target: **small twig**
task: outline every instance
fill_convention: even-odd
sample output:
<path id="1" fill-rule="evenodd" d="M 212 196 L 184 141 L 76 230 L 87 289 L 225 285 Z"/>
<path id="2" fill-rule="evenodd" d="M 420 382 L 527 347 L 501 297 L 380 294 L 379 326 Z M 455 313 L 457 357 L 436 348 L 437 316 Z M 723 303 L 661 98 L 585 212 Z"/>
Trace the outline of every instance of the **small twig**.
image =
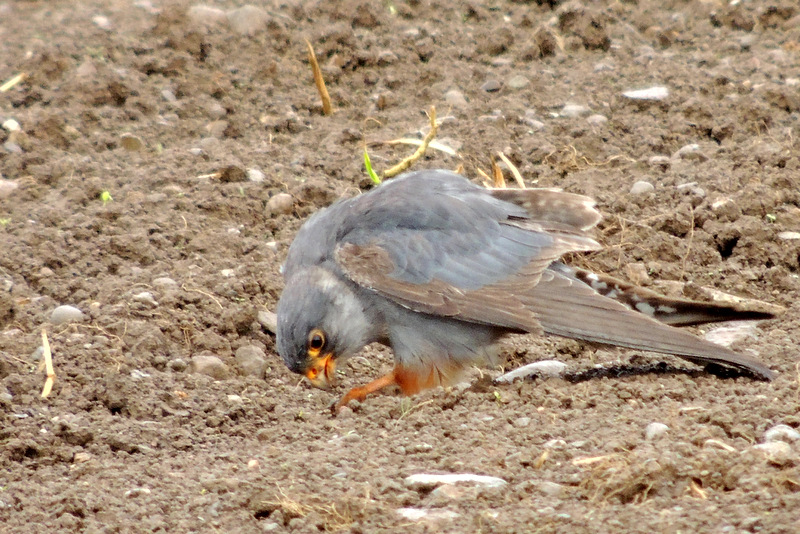
<path id="1" fill-rule="evenodd" d="M 322 110 L 324 115 L 330 115 L 333 113 L 333 109 L 330 97 L 328 92 L 313 48 L 310 42 L 306 39 L 305 41 L 307 45 L 309 62 L 311 66 L 315 84 L 321 99 L 322 105 Z"/>
<path id="2" fill-rule="evenodd" d="M 383 173 L 383 178 L 386 179 L 393 177 L 401 173 L 410 167 L 415 162 L 423 156 L 430 143 L 434 138 L 438 130 L 438 126 L 436 122 L 436 111 L 434 106 L 431 106 L 429 113 L 430 126 L 430 130 L 423 140 L 422 144 L 418 148 L 412 155 L 404 159 L 400 162 Z"/>
<path id="3" fill-rule="evenodd" d="M 51 392 L 56 377 L 53 366 L 51 350 L 45 329 L 43 327 L 42 332 L 42 341 L 44 361 L 43 366 L 46 370 L 46 380 L 41 395 L 42 398 L 47 398 Z"/>
<path id="4" fill-rule="evenodd" d="M 510 171 L 514 177 L 520 189 L 525 189 L 526 187 L 521 174 L 518 169 L 502 151 L 498 151 L 498 156 L 508 167 Z"/>

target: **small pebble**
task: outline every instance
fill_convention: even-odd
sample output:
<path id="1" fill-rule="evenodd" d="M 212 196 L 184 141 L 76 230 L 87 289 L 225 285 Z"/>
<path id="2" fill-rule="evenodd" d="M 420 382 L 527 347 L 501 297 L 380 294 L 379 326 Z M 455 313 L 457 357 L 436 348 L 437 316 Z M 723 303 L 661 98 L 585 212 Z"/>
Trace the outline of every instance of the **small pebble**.
<path id="1" fill-rule="evenodd" d="M 147 304 L 157 308 L 158 303 L 155 299 L 152 293 L 146 291 L 137 294 L 132 297 L 133 301 Z"/>
<path id="2" fill-rule="evenodd" d="M 673 159 L 679 159 L 692 160 L 705 161 L 709 158 L 703 152 L 699 144 L 690 144 L 682 147 L 673 155 Z"/>
<path id="3" fill-rule="evenodd" d="M 396 511 L 403 519 L 411 521 L 419 521 L 424 520 L 432 522 L 439 522 L 454 519 L 458 517 L 458 514 L 449 510 L 440 510 L 442 509 L 431 510 L 419 508 L 401 508 Z"/>
<path id="4" fill-rule="evenodd" d="M 186 370 L 188 366 L 187 362 L 179 357 L 175 359 L 168 362 L 167 367 L 173 371 L 178 372 L 182 372 Z"/>
<path id="5" fill-rule="evenodd" d="M 291 213 L 294 208 L 294 199 L 289 193 L 279 193 L 270 198 L 266 206 L 266 212 L 268 216 L 271 216 Z"/>
<path id="6" fill-rule="evenodd" d="M 444 484 L 470 484 L 485 487 L 503 487 L 507 485 L 506 481 L 497 477 L 467 473 L 457 474 L 431 474 L 421 473 L 408 476 L 404 480 L 405 485 L 413 489 L 429 489 L 437 487 Z"/>
<path id="7" fill-rule="evenodd" d="M 98 27 L 104 30 L 109 31 L 113 28 L 112 24 L 109 18 L 103 15 L 96 15 L 92 18 L 92 22 Z"/>
<path id="8" fill-rule="evenodd" d="M 18 189 L 19 185 L 16 181 L 9 180 L 0 178 L 0 199 L 9 197 L 12 193 Z"/>
<path id="9" fill-rule="evenodd" d="M 266 26 L 269 20 L 269 15 L 263 8 L 248 4 L 239 8 L 228 11 L 227 16 L 230 27 L 235 32 L 241 35 L 248 36 L 252 36 Z"/>
<path id="10" fill-rule="evenodd" d="M 531 421 L 531 417 L 521 417 L 514 420 L 513 425 L 518 428 L 524 428 L 530 425 Z"/>
<path id="11" fill-rule="evenodd" d="M 663 171 L 668 170 L 671 164 L 671 161 L 669 157 L 661 155 L 657 155 L 649 158 L 648 160 L 648 164 L 653 167 L 658 168 Z"/>
<path id="12" fill-rule="evenodd" d="M 265 179 L 265 174 L 261 171 L 255 168 L 247 169 L 247 178 L 250 182 L 259 183 L 263 182 Z"/>
<path id="13" fill-rule="evenodd" d="M 515 89 L 521 89 L 529 84 L 529 80 L 524 76 L 520 75 L 516 75 L 508 80 L 507 84 L 510 88 Z"/>
<path id="14" fill-rule="evenodd" d="M 559 113 L 559 116 L 563 117 L 572 118 L 590 114 L 591 110 L 587 107 L 582 105 L 574 104 L 565 104 Z"/>
<path id="15" fill-rule="evenodd" d="M 480 86 L 481 90 L 488 92 L 498 92 L 501 88 L 501 84 L 498 80 L 494 79 L 489 79 Z"/>
<path id="16" fill-rule="evenodd" d="M 266 331 L 273 334 L 277 333 L 277 317 L 275 313 L 268 310 L 260 310 L 257 314 L 257 320 Z"/>
<path id="17" fill-rule="evenodd" d="M 209 354 L 199 354 L 192 357 L 191 364 L 193 373 L 203 374 L 211 377 L 217 380 L 223 380 L 228 378 L 229 372 L 227 365 L 225 365 L 219 357 Z"/>
<path id="18" fill-rule="evenodd" d="M 135 488 L 125 492 L 124 495 L 126 497 L 134 498 L 138 497 L 142 495 L 147 495 L 151 494 L 151 490 L 148 488 Z"/>
<path id="19" fill-rule="evenodd" d="M 783 441 L 773 441 L 752 446 L 752 449 L 763 453 L 771 463 L 778 465 L 785 465 L 791 462 L 793 454 L 792 447 L 787 443 Z"/>
<path id="20" fill-rule="evenodd" d="M 444 98 L 446 103 L 451 106 L 455 108 L 468 108 L 468 103 L 466 99 L 461 91 L 457 89 L 451 89 L 445 93 Z"/>
<path id="21" fill-rule="evenodd" d="M 789 231 L 785 231 L 778 234 L 778 238 L 784 240 L 795 240 L 800 239 L 800 232 Z"/>
<path id="22" fill-rule="evenodd" d="M 564 486 L 555 482 L 545 480 L 538 483 L 536 487 L 539 491 L 545 495 L 553 497 L 557 497 L 562 494 L 564 490 Z"/>
<path id="23" fill-rule="evenodd" d="M 140 380 L 145 378 L 149 378 L 151 375 L 143 371 L 137 369 L 132 371 L 131 370 L 130 377 L 134 380 Z"/>
<path id="24" fill-rule="evenodd" d="M 174 279 L 167 277 L 160 277 L 152 280 L 152 285 L 157 288 L 166 289 L 172 289 L 177 288 L 178 284 Z"/>
<path id="25" fill-rule="evenodd" d="M 735 321 L 714 328 L 705 333 L 704 339 L 713 343 L 727 347 L 729 347 L 737 342 L 749 338 L 754 340 L 757 336 L 757 321 Z"/>
<path id="26" fill-rule="evenodd" d="M 267 361 L 265 352 L 260 347 L 253 345 L 245 345 L 236 350 L 235 355 L 235 359 L 239 368 L 247 376 L 252 376 L 258 378 L 264 378 L 267 367 Z"/>
<path id="27" fill-rule="evenodd" d="M 78 322 L 81 322 L 86 318 L 83 312 L 77 308 L 69 305 L 63 305 L 54 309 L 51 315 L 50 322 L 57 325 L 62 324 Z"/>
<path id="28" fill-rule="evenodd" d="M 648 424 L 644 432 L 646 440 L 650 441 L 655 439 L 664 435 L 669 431 L 669 427 L 662 423 L 657 422 L 653 422 Z"/>
<path id="29" fill-rule="evenodd" d="M 655 191 L 655 187 L 648 182 L 642 181 L 636 181 L 632 186 L 630 190 L 630 194 L 635 195 L 640 195 L 647 194 L 651 193 Z"/>
<path id="30" fill-rule="evenodd" d="M 139 151 L 143 149 L 144 145 L 143 141 L 138 137 L 129 133 L 125 133 L 120 136 L 120 145 L 125 149 L 129 151 Z"/>
<path id="31" fill-rule="evenodd" d="M 800 440 L 800 432 L 789 426 L 784 424 L 779 424 L 768 429 L 763 436 L 763 441 L 768 443 L 776 441 L 791 442 Z"/>
<path id="32" fill-rule="evenodd" d="M 224 11 L 221 9 L 205 5 L 194 5 L 187 10 L 187 15 L 190 20 L 196 23 L 207 26 L 212 26 L 224 22 L 227 17 Z"/>
<path id="33" fill-rule="evenodd" d="M 2 126 L 5 130 L 9 132 L 20 131 L 21 127 L 19 123 L 14 119 L 10 118 L 3 122 Z"/>
<path id="34" fill-rule="evenodd" d="M 642 100 L 657 101 L 664 100 L 669 97 L 669 92 L 668 88 L 661 86 L 657 86 L 639 90 L 632 90 L 621 93 L 625 97 L 634 100 Z"/>
<path id="35" fill-rule="evenodd" d="M 604 124 L 608 122 L 608 118 L 606 116 L 599 114 L 593 114 L 586 118 L 588 124 L 595 126 L 599 126 Z"/>

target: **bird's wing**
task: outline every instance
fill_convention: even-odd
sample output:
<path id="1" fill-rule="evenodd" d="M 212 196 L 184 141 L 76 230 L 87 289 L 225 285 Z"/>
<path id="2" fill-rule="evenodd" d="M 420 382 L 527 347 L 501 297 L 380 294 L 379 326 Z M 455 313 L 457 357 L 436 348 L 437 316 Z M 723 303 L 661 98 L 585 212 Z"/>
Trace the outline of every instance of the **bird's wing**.
<path id="1" fill-rule="evenodd" d="M 568 267 L 557 264 L 545 271 L 539 283 L 530 291 L 520 296 L 522 303 L 537 316 L 545 332 L 569 338 L 676 355 L 695 362 L 712 362 L 742 369 L 771 380 L 775 373 L 758 361 L 658 321 L 654 314 L 633 309 L 624 303 L 600 294 L 589 285 L 573 276 Z M 741 312 L 746 317 L 750 312 Z M 695 303 L 702 307 L 703 303 Z"/>
<path id="2" fill-rule="evenodd" d="M 428 171 L 409 176 L 364 196 L 361 205 L 351 207 L 351 220 L 343 226 L 348 230 L 340 237 L 335 253 L 336 262 L 351 280 L 415 311 L 522 331 L 539 331 L 537 316 L 518 296 L 535 288 L 548 265 L 567 252 L 593 250 L 600 246 L 585 233 L 601 219 L 592 200 L 586 197 L 553 190 L 485 190 L 449 173 Z"/>

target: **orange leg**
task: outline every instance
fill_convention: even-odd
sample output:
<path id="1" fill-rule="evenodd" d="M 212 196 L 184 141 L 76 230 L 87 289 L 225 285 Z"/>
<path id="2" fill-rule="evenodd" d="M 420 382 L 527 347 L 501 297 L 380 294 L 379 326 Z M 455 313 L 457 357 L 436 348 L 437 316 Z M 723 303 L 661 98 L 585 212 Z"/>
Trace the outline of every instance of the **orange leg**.
<path id="1" fill-rule="evenodd" d="M 414 369 L 396 365 L 393 371 L 363 386 L 353 388 L 331 407 L 335 415 L 352 400 L 362 401 L 370 394 L 395 384 L 399 386 L 404 395 L 409 396 L 422 390 L 432 388 L 439 384 L 440 377 L 435 367 Z"/>
<path id="2" fill-rule="evenodd" d="M 333 414 L 335 415 L 352 400 L 362 401 L 370 394 L 390 386 L 396 383 L 395 374 L 393 371 L 363 386 L 355 387 L 350 390 L 337 402 L 331 406 Z"/>

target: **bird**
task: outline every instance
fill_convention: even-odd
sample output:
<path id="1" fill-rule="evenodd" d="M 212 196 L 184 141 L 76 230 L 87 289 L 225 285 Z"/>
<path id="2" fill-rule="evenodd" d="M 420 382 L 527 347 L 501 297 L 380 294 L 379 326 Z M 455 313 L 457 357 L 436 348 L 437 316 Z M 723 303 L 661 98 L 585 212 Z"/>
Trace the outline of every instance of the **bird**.
<path id="1" fill-rule="evenodd" d="M 774 313 L 739 309 L 733 306 L 668 297 L 609 276 L 566 265 L 561 258 L 566 253 L 595 251 L 602 246 L 589 234 L 602 218 L 592 198 L 552 188 L 491 189 L 472 183 L 463 176 L 446 170 L 421 170 L 403 174 L 357 196 L 337 202 L 315 213 L 303 224 L 291 244 L 282 271 L 285 283 L 277 308 L 276 348 L 289 370 L 305 376 L 312 385 L 326 390 L 335 383 L 337 365 L 375 341 L 391 348 L 394 354 L 393 370 L 367 384 L 352 388 L 331 406 L 335 414 L 353 400 L 363 401 L 368 395 L 396 384 L 404 395 L 459 382 L 468 366 L 496 360 L 502 340 L 511 334 L 536 333 L 678 356 L 700 365 L 720 364 L 760 380 L 772 380 L 776 374 L 762 362 L 698 337 L 677 327 L 730 320 L 771 319 Z"/>

